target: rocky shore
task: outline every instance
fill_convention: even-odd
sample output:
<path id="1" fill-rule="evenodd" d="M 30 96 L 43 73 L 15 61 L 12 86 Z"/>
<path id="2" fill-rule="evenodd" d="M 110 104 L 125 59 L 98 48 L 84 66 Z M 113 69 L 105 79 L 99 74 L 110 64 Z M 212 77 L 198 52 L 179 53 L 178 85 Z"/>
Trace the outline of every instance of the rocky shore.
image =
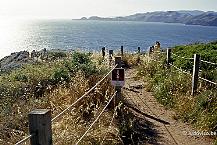
<path id="1" fill-rule="evenodd" d="M 68 51 L 64 50 L 50 50 L 48 51 L 45 49 L 38 51 L 33 50 L 32 52 L 24 51 L 17 52 L 11 53 L 11 55 L 5 57 L 0 60 L 0 72 L 2 72 L 9 71 L 13 69 L 20 68 L 22 65 L 27 64 L 31 64 L 43 61 L 52 60 L 59 58 L 66 57 Z"/>

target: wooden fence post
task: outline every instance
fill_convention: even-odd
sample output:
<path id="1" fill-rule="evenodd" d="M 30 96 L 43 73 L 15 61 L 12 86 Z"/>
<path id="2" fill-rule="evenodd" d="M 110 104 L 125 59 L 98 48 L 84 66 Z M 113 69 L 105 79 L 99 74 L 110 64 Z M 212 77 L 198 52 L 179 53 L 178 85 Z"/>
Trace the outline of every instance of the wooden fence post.
<path id="1" fill-rule="evenodd" d="M 111 66 L 113 53 L 113 50 L 109 50 L 109 66 Z"/>
<path id="2" fill-rule="evenodd" d="M 113 50 L 109 50 L 109 57 L 112 57 L 113 55 Z"/>
<path id="3" fill-rule="evenodd" d="M 123 56 L 123 46 L 121 46 L 121 56 Z"/>
<path id="4" fill-rule="evenodd" d="M 171 62 L 171 49 L 169 48 L 167 48 L 167 67 L 169 67 Z"/>
<path id="5" fill-rule="evenodd" d="M 151 52 L 151 47 L 149 47 L 148 50 L 148 55 L 150 58 Z"/>
<path id="6" fill-rule="evenodd" d="M 115 66 L 117 63 L 117 67 L 115 68 L 121 68 L 121 57 L 120 56 L 116 56 L 115 59 Z"/>
<path id="7" fill-rule="evenodd" d="M 103 47 L 102 50 L 102 56 L 104 59 L 105 55 L 105 47 Z"/>
<path id="8" fill-rule="evenodd" d="M 193 69 L 192 84 L 192 96 L 194 96 L 195 92 L 196 94 L 198 83 L 199 74 L 200 60 L 200 55 L 196 54 L 194 54 L 194 64 Z"/>
<path id="9" fill-rule="evenodd" d="M 115 86 L 115 91 L 117 91 L 115 98 L 115 101 L 117 105 L 118 105 L 118 104 L 121 100 L 121 88 L 123 87 L 119 86 Z M 115 57 L 115 66 L 117 64 L 116 68 L 121 68 L 121 58 L 122 57 L 119 56 Z"/>
<path id="10" fill-rule="evenodd" d="M 138 48 L 138 54 L 142 53 L 141 52 L 141 50 L 139 46 Z"/>
<path id="11" fill-rule="evenodd" d="M 29 124 L 29 130 L 30 134 L 34 134 L 35 135 L 31 137 L 30 142 L 31 140 L 31 145 L 52 145 L 52 138 L 51 121 L 51 111 L 46 109 L 37 109 L 33 111 L 32 111 L 28 114 Z"/>

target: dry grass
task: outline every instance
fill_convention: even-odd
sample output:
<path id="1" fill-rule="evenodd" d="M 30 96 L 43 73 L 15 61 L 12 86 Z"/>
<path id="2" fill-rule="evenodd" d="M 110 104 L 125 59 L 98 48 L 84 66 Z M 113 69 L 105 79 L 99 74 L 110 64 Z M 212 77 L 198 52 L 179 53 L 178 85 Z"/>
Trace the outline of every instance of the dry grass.
<path id="1" fill-rule="evenodd" d="M 34 98 L 34 95 L 26 97 L 16 97 L 18 98 L 8 97 L 2 98 L 1 102 L 6 102 L 1 104 L 0 125 L 0 144 L 5 145 L 11 145 L 22 139 L 28 135 L 28 120 L 27 116 L 29 112 L 35 109 L 51 109 L 52 113 L 52 118 L 58 114 L 70 105 L 81 96 L 94 85 L 104 76 L 103 71 L 101 72 L 102 74 L 96 76 L 92 75 L 87 78 L 82 71 L 78 71 L 75 76 L 72 77 L 68 83 L 62 83 L 44 93 L 43 97 Z M 65 145 L 74 144 L 83 134 L 89 126 L 94 120 L 105 105 L 108 100 L 113 94 L 114 90 L 110 83 L 109 79 L 106 79 L 94 90 L 84 99 L 79 102 L 72 108 L 67 112 L 59 118 L 52 124 L 53 138 L 53 143 L 59 145 Z M 103 144 L 118 144 L 121 142 L 119 138 L 119 132 L 114 122 L 109 129 L 109 124 L 111 119 L 113 115 L 113 109 L 112 104 L 104 113 L 99 120 L 93 127 L 87 135 L 82 141 L 81 144 L 100 144 L 104 137 L 105 137 Z M 98 65 L 98 69 L 105 70 L 105 64 Z M 95 62 L 95 56 L 92 56 Z M 39 75 L 39 77 L 43 77 L 43 73 L 42 76 Z M 28 72 L 31 74 L 31 71 Z"/>
<path id="2" fill-rule="evenodd" d="M 124 63 L 126 68 L 134 67 L 139 65 L 140 59 L 140 55 L 138 54 L 128 54 L 126 52 L 122 58 L 123 62 Z"/>
<path id="3" fill-rule="evenodd" d="M 86 80 L 81 72 L 78 72 L 74 80 L 70 83 L 68 87 L 60 86 L 54 90 L 50 93 L 48 93 L 43 97 L 38 99 L 32 98 L 28 100 L 24 100 L 20 99 L 13 104 L 11 110 L 13 111 L 7 116 L 1 116 L 1 144 L 13 144 L 20 140 L 28 134 L 27 114 L 34 109 L 44 108 L 51 109 L 53 117 L 69 106 L 71 104 L 79 97 L 83 95 L 85 91 L 91 87 L 89 84 L 88 80 Z M 54 123 L 52 126 L 53 132 L 53 142 L 60 145 L 65 144 L 74 144 L 77 139 L 83 134 L 98 113 L 105 104 L 106 100 L 112 95 L 113 89 L 109 84 L 107 79 L 101 86 L 93 91 L 93 93 L 82 100 L 74 107 L 56 121 Z M 84 138 L 83 144 L 87 144 L 86 140 L 89 140 L 89 143 L 95 144 L 101 140 L 106 132 L 111 136 L 106 139 L 106 143 L 107 142 L 113 143 L 118 142 L 117 132 L 114 128 L 108 129 L 109 120 L 111 120 L 112 112 L 109 111 L 104 114 L 96 125 L 94 125 L 94 133 L 92 129 L 85 139 Z M 96 82 L 99 78 L 92 78 L 91 82 L 92 81 Z M 95 107 L 91 110 L 91 105 Z M 86 112 L 90 113 L 85 115 Z"/>

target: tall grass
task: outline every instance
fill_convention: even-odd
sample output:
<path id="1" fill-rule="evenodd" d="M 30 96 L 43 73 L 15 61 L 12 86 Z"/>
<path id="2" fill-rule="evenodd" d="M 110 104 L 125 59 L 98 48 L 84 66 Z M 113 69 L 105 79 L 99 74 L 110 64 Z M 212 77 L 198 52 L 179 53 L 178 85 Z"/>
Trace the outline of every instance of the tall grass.
<path id="1" fill-rule="evenodd" d="M 41 108 L 51 109 L 53 117 L 66 108 L 82 95 L 104 76 L 108 70 L 106 66 L 97 64 L 91 54 L 89 54 L 74 52 L 70 58 L 71 59 L 54 59 L 48 62 L 44 62 L 32 65 L 26 65 L 19 69 L 0 75 L 0 91 L 1 89 L 0 100 L 0 144 L 5 145 L 14 144 L 28 134 L 28 120 L 27 116 L 30 111 Z M 90 124 L 96 117 L 101 109 L 105 104 L 114 91 L 107 78 L 103 83 L 92 92 L 84 99 L 79 102 L 70 110 L 52 124 L 53 134 L 53 140 L 54 144 L 74 144 L 78 139 L 83 134 Z M 84 138 L 83 144 L 99 144 L 102 139 L 106 135 L 105 143 L 110 144 L 115 144 L 120 142 L 117 131 L 114 126 L 112 129 L 105 131 L 108 126 L 110 118 L 112 117 L 113 109 L 112 108 L 105 113 L 94 127 L 95 130 Z"/>
<path id="2" fill-rule="evenodd" d="M 165 61 L 166 59 L 164 54 L 157 55 L 159 54 L 154 53 L 151 57 L 145 56 L 142 60 L 142 64 L 138 68 L 138 76 L 142 77 L 146 83 L 146 89 L 149 91 L 153 91 L 154 95 L 158 101 L 164 105 L 168 108 L 173 108 L 176 112 L 176 116 L 174 116 L 174 119 L 180 119 L 185 122 L 189 122 L 191 123 L 200 130 L 205 131 L 213 131 L 217 132 L 217 94 L 216 87 L 211 85 L 207 86 L 207 83 L 200 81 L 199 86 L 198 93 L 193 98 L 191 95 L 191 75 L 185 74 L 177 70 L 173 67 L 167 67 Z M 182 62 L 177 57 L 174 64 L 183 69 L 185 68 L 189 68 L 188 63 Z M 184 55 L 180 51 L 175 48 L 173 52 L 180 55 L 180 54 Z M 206 73 L 212 69 L 208 69 L 203 73 L 208 74 Z M 211 59 L 212 61 L 216 61 L 216 57 L 215 59 Z M 188 52 L 187 48 L 185 51 Z M 217 136 L 212 136 L 215 138 Z M 179 49 L 182 47 L 178 47 Z"/>

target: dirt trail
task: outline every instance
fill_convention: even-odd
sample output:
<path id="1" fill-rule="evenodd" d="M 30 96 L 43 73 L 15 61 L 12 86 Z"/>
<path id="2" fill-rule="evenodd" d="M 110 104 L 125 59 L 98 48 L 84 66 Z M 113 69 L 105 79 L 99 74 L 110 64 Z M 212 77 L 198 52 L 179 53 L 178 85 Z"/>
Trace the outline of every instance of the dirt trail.
<path id="1" fill-rule="evenodd" d="M 170 125 L 165 125 L 147 117 L 144 118 L 153 123 L 153 124 L 158 136 L 155 143 L 145 143 L 148 144 L 169 145 L 210 145 L 212 144 L 212 140 L 206 137 L 202 136 L 197 136 L 189 135 L 189 134 L 195 132 L 193 131 L 197 131 L 187 124 L 182 122 L 178 120 L 172 119 L 175 114 L 173 111 L 165 109 L 165 107 L 157 102 L 157 101 L 150 92 L 146 92 L 144 88 L 135 88 L 132 87 L 135 86 L 140 87 L 140 86 L 143 82 L 140 80 L 135 81 L 134 78 L 136 73 L 136 69 L 130 69 L 126 71 L 126 81 L 125 85 L 125 89 L 123 89 L 123 93 L 125 94 L 125 99 L 132 104 L 141 111 L 147 114 L 170 123 L 168 124 Z M 132 90 L 126 89 L 126 88 L 133 88 Z"/>

